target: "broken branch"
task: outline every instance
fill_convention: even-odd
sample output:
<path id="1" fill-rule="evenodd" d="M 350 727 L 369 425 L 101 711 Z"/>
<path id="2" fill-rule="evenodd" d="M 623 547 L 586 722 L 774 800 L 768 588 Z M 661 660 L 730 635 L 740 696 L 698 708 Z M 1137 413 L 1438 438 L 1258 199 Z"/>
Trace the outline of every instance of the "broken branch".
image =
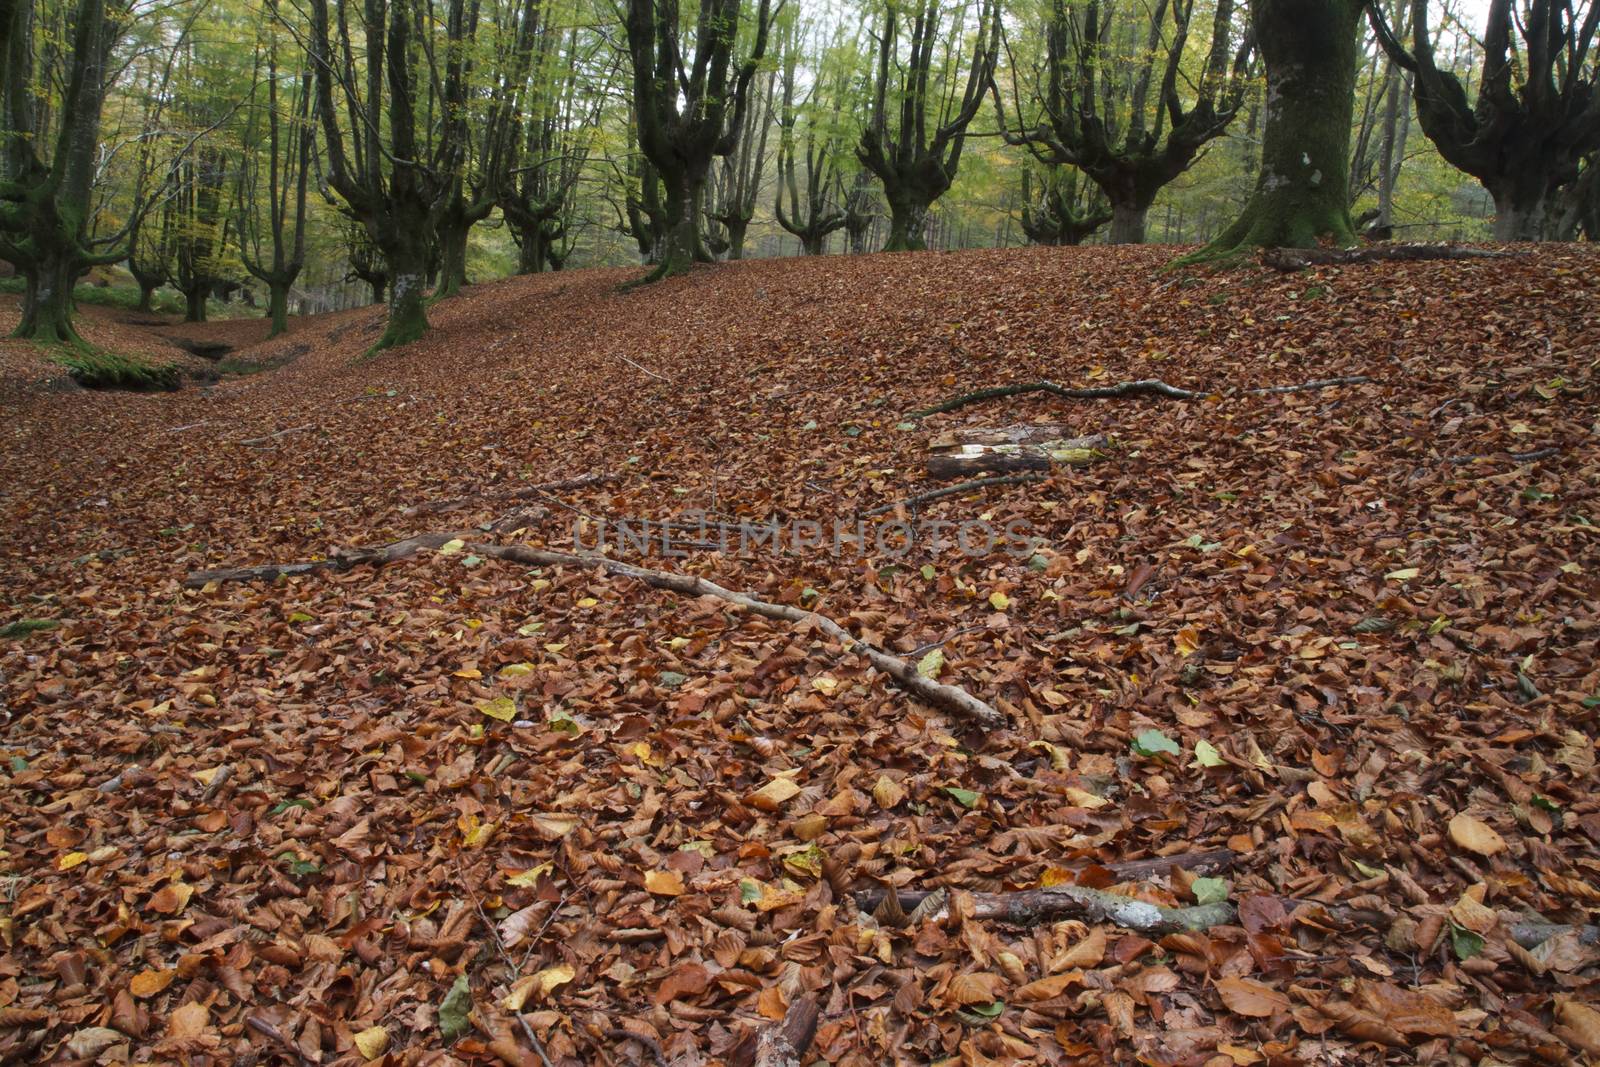
<path id="1" fill-rule="evenodd" d="M 1046 380 L 987 388 L 954 397 L 927 408 L 911 412 L 908 418 L 919 418 L 952 410 L 986 400 L 1035 392 L 1045 392 L 1068 399 L 1104 399 L 1146 395 L 1185 400 L 1203 399 L 1211 394 L 1174 387 L 1159 379 L 1142 379 L 1104 387 L 1071 388 Z"/>
<path id="2" fill-rule="evenodd" d="M 931 706 L 986 729 L 1003 729 L 1009 722 L 1000 711 L 962 689 L 922 676 L 911 662 L 858 639 L 830 618 L 801 608 L 764 601 L 695 576 L 640 567 L 596 554 L 575 554 L 523 545 L 466 544 L 466 552 L 533 566 L 598 567 L 610 576 L 633 578 L 653 587 L 691 596 L 712 596 L 761 617 L 813 626 L 841 644 L 846 651 L 863 656 L 873 668 Z M 208 583 L 261 579 L 273 580 L 281 576 L 311 573 L 322 569 L 344 570 L 359 563 L 388 564 L 468 535 L 458 533 L 425 534 L 373 548 L 357 548 L 339 552 L 328 560 L 201 571 L 190 575 L 183 583 L 186 588 L 205 587 Z"/>
<path id="3" fill-rule="evenodd" d="M 878 506 L 860 513 L 861 517 L 867 518 L 889 513 L 902 506 L 910 508 L 923 503 L 979 489 L 995 486 L 1025 484 L 1049 481 L 1045 474 L 1017 474 L 975 479 L 912 496 L 904 500 Z"/>
<path id="4" fill-rule="evenodd" d="M 1356 249 L 1339 249 L 1319 248 L 1307 249 L 1273 248 L 1262 253 L 1261 261 L 1264 265 L 1286 273 L 1317 265 L 1339 265 L 1378 261 L 1460 260 L 1484 258 L 1511 258 L 1515 253 L 1440 244 L 1398 244 Z"/>

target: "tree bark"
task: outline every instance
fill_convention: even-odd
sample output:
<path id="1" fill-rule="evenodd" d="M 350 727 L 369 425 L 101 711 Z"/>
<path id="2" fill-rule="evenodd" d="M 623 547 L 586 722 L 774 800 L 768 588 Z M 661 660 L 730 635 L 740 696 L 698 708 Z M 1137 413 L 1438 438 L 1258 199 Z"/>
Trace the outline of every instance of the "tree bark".
<path id="1" fill-rule="evenodd" d="M 1146 224 L 1148 204 L 1142 206 L 1135 204 L 1114 204 L 1109 238 L 1110 244 L 1143 244 L 1146 239 Z"/>
<path id="2" fill-rule="evenodd" d="M 891 215 L 889 235 L 883 251 L 892 252 L 925 250 L 927 246 L 925 236 L 927 217 L 931 202 L 912 196 L 901 195 L 890 199 L 889 204 Z"/>
<path id="3" fill-rule="evenodd" d="M 388 317 L 385 331 L 373 348 L 374 352 L 404 345 L 421 337 L 429 328 L 425 303 L 426 253 L 418 249 L 407 249 L 390 253 L 386 256 L 392 272 L 392 284 L 388 304 Z"/>
<path id="4" fill-rule="evenodd" d="M 270 321 L 269 339 L 279 336 L 287 331 L 288 303 L 290 284 L 286 282 L 270 282 L 269 287 L 269 300 L 268 317 Z"/>
<path id="5" fill-rule="evenodd" d="M 1254 0 L 1253 13 L 1258 45 L 1266 65 L 1267 97 L 1261 168 L 1253 195 L 1235 222 L 1206 248 L 1187 258 L 1188 262 L 1237 259 L 1249 249 L 1264 247 L 1314 247 L 1322 238 L 1347 247 L 1356 241 L 1347 201 L 1350 138 L 1357 66 L 1357 27 L 1363 8 L 1362 0 Z"/>
<path id="6" fill-rule="evenodd" d="M 69 256 L 61 252 L 47 252 L 24 272 L 25 283 L 22 318 L 12 336 L 31 339 L 42 344 L 80 344 L 80 339 L 72 323 L 73 283 L 77 273 Z"/>

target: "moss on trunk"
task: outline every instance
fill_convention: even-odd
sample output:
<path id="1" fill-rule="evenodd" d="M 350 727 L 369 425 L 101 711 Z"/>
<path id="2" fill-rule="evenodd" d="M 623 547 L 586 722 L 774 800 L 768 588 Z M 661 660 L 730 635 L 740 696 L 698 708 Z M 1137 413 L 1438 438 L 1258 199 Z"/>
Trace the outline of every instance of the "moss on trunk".
<path id="1" fill-rule="evenodd" d="M 1258 44 L 1266 65 L 1267 97 L 1261 168 L 1253 195 L 1235 222 L 1208 246 L 1178 262 L 1232 261 L 1260 247 L 1313 247 L 1323 239 L 1345 247 L 1357 242 L 1347 205 L 1348 167 L 1358 49 L 1357 29 L 1363 6 L 1360 0 L 1255 0 L 1252 7 Z"/>

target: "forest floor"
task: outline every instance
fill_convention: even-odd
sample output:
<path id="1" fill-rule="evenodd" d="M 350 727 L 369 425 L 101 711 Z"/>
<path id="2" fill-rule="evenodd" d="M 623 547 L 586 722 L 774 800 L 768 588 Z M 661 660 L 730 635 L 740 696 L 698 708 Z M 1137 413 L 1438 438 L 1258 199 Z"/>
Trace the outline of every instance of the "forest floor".
<path id="1" fill-rule="evenodd" d="M 749 1035 L 814 997 L 821 1013 L 808 1056 L 836 1064 L 1128 1062 L 1194 1064 L 1579 1062 L 1600 1052 L 1595 912 L 1600 910 L 1600 806 L 1595 766 L 1600 670 L 1600 250 L 1564 245 L 1501 260 L 1169 274 L 1166 249 L 1031 250 L 740 262 L 623 294 L 630 271 L 581 271 L 482 284 L 434 307 L 428 338 L 366 361 L 382 309 L 313 318 L 262 344 L 259 322 L 154 328 L 95 314 L 90 339 L 169 353 L 167 338 L 225 340 L 268 371 L 160 395 L 83 391 L 23 345 L 0 344 L 0 627 L 0 653 L 0 1061 L 596 1064 L 749 1062 Z M 384 566 L 185 588 L 198 569 L 307 560 L 432 530 L 570 549 L 577 517 L 840 520 L 924 492 L 927 441 L 945 430 L 1036 422 L 1111 436 L 1099 462 L 927 504 L 909 518 L 1025 524 L 1038 554 L 868 553 L 799 545 L 622 556 L 823 614 L 1000 709 L 1010 725 L 982 729 L 928 707 L 821 632 L 584 568 L 519 565 L 448 546 Z M 1237 922 L 1150 937 L 1092 915 L 985 917 L 983 896 L 1047 885 L 1102 887 L 1168 906 L 1232 900 Z M 908 413 L 969 389 L 1045 378 L 1078 387 L 1157 377 L 1210 399 L 1005 397 L 917 420 Z M 862 911 L 857 896 L 884 888 L 950 889 L 944 909 Z M 485 533 L 517 488 L 591 474 L 615 480 L 524 495 L 513 532 Z M 1373 381 L 1269 396 L 1245 390 L 1357 374 Z M 1519 946 L 1511 927 L 1529 912 L 1566 927 Z"/>

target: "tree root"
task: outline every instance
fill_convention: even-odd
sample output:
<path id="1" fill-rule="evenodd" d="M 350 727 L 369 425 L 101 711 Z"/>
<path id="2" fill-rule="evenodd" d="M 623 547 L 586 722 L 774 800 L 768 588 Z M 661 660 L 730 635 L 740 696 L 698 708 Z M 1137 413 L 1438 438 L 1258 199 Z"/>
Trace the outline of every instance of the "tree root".
<path id="1" fill-rule="evenodd" d="M 535 498 L 551 491 L 581 488 L 608 483 L 616 480 L 621 476 L 615 472 L 589 475 L 559 480 L 523 487 L 500 493 L 479 493 L 456 498 L 419 504 L 404 510 L 401 515 L 409 517 L 452 510 L 472 504 L 483 502 L 502 502 Z"/>
<path id="2" fill-rule="evenodd" d="M 692 575 L 643 568 L 596 554 L 578 554 L 526 546 L 476 543 L 464 545 L 464 552 L 532 566 L 557 566 L 598 567 L 610 576 L 632 578 L 656 588 L 691 596 L 713 596 L 757 616 L 815 627 L 849 651 L 863 657 L 876 670 L 933 707 L 984 729 L 1003 729 L 1009 724 L 1006 715 L 960 688 L 922 676 L 914 664 L 857 638 L 830 618 L 802 608 L 767 602 Z M 337 552 L 327 560 L 198 571 L 184 580 L 185 588 L 204 588 L 214 583 L 268 579 L 327 570 L 343 571 L 357 564 L 384 565 L 471 535 L 459 532 L 424 534 L 372 548 L 355 548 Z"/>
<path id="3" fill-rule="evenodd" d="M 1185 389 L 1171 385 L 1159 379 L 1140 379 L 1106 387 L 1069 388 L 1047 380 L 987 388 L 953 397 L 930 407 L 911 412 L 907 417 L 914 419 L 949 411 L 987 400 L 1035 392 L 1044 392 L 1070 399 L 1106 399 L 1133 396 L 1152 396 L 1181 400 L 1203 400 L 1222 395 L 1211 391 Z M 1363 374 L 1315 380 L 1297 384 L 1253 388 L 1239 391 L 1239 395 L 1254 396 L 1283 395 L 1344 385 L 1369 384 L 1375 380 Z"/>
<path id="4" fill-rule="evenodd" d="M 1353 249 L 1321 248 L 1275 248 L 1262 251 L 1261 264 L 1286 273 L 1320 265 L 1338 265 L 1379 261 L 1459 260 L 1485 258 L 1512 258 L 1518 253 L 1465 247 L 1449 244 L 1395 244 Z"/>

